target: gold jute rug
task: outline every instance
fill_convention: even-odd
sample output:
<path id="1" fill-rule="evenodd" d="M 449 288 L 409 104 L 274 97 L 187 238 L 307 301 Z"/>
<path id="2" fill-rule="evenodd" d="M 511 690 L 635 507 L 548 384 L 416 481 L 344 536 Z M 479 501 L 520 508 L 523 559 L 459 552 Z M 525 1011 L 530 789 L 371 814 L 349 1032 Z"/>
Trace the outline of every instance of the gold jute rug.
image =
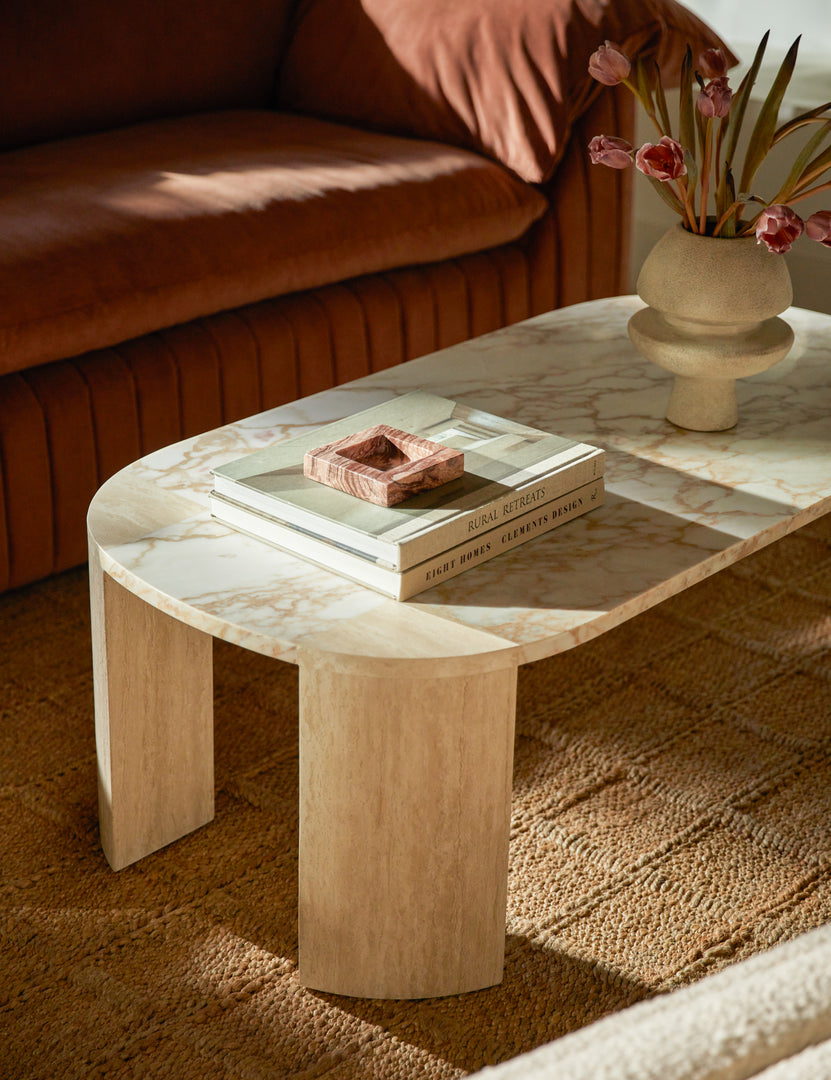
<path id="1" fill-rule="evenodd" d="M 98 841 L 87 583 L 84 570 L 74 571 L 0 598 L 0 1076 L 14 1080 L 87 1080 L 94 1077 L 269 1080 L 400 1080 L 457 1078 L 540 1045 L 635 1001 L 693 981 L 831 919 L 831 521 L 831 514 L 586 646 L 520 671 L 505 981 L 498 987 L 453 998 L 410 1002 L 353 1000 L 305 990 L 296 975 L 297 746 L 295 669 L 223 644 L 216 645 L 216 819 L 196 833 L 116 874 L 106 864 Z"/>

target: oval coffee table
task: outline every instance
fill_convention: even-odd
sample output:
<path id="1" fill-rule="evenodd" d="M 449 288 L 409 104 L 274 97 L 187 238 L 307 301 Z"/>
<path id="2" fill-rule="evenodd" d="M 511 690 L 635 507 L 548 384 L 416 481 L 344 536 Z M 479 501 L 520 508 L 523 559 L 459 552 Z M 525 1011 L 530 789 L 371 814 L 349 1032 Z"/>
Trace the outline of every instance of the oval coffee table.
<path id="1" fill-rule="evenodd" d="M 638 357 L 626 336 L 626 321 L 641 301 L 626 296 L 567 308 L 176 444 L 136 462 L 105 483 L 89 507 L 89 530 L 101 838 L 108 861 L 118 870 L 210 821 L 214 813 L 211 636 L 300 666 L 300 821 L 299 958 L 301 982 L 319 990 L 357 996 L 403 998 L 453 994 L 493 985 L 502 979 L 517 667 L 579 645 L 831 509 L 831 317 L 793 309 L 785 315 L 797 334 L 792 353 L 773 370 L 738 383 L 740 423 L 729 432 L 697 433 L 675 428 L 663 418 L 671 376 Z M 607 450 L 605 506 L 400 604 L 220 525 L 207 512 L 212 466 L 419 387 Z"/>

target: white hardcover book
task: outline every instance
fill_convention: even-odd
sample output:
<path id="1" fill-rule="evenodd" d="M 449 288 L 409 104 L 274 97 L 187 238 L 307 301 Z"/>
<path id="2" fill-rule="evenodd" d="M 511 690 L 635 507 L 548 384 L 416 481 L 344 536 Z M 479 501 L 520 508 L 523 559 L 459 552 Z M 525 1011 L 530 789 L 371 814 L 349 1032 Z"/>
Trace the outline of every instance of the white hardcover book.
<path id="1" fill-rule="evenodd" d="M 380 560 L 397 570 L 404 570 L 513 519 L 603 475 L 605 455 L 601 449 L 507 420 L 437 395 L 415 391 L 213 469 L 215 491 L 241 505 L 324 540 L 334 541 L 368 558 Z M 380 423 L 465 452 L 464 473 L 462 477 L 391 507 L 382 507 L 304 477 L 303 460 L 304 453 Z"/>
<path id="2" fill-rule="evenodd" d="M 240 531 L 398 600 L 409 598 L 573 519 L 601 505 L 604 498 L 604 481 L 601 477 L 560 497 L 499 525 L 409 568 L 399 571 L 387 563 L 367 558 L 354 550 L 276 521 L 268 516 L 237 503 L 215 492 L 210 494 L 210 509 L 214 517 Z"/>

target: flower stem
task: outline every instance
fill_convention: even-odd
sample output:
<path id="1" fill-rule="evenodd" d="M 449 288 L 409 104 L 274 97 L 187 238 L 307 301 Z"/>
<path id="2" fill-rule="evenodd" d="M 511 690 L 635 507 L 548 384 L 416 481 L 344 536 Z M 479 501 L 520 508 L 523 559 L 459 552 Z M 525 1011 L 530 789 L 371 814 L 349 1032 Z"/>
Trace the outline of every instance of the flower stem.
<path id="1" fill-rule="evenodd" d="M 690 191 L 686 183 L 681 180 L 678 185 L 687 219 L 690 226 L 690 231 L 694 233 L 697 231 L 695 210 Z"/>
<path id="2" fill-rule="evenodd" d="M 804 198 L 812 196 L 820 192 L 831 188 L 831 180 L 829 180 L 813 188 L 801 192 L 792 196 L 788 200 L 787 205 L 790 205 Z"/>
<path id="3" fill-rule="evenodd" d="M 624 84 L 637 99 L 640 103 L 647 115 L 652 121 L 660 135 L 666 134 L 663 130 L 660 122 L 657 116 L 654 105 L 649 97 L 642 94 L 639 89 L 629 78 L 622 80 L 623 86 Z"/>
<path id="4" fill-rule="evenodd" d="M 716 189 L 718 189 L 721 183 L 722 161 L 722 146 L 725 134 L 727 121 L 727 117 L 723 117 L 720 121 L 718 134 L 716 142 L 715 163 L 715 181 Z"/>
<path id="5" fill-rule="evenodd" d="M 713 118 L 708 118 L 706 124 L 706 130 L 704 151 L 701 175 L 701 200 L 699 222 L 699 234 L 704 235 L 706 231 L 707 211 L 707 204 L 709 193 L 709 177 L 712 154 L 712 138 Z"/>
<path id="6" fill-rule="evenodd" d="M 732 203 L 719 219 L 713 231 L 713 237 L 718 237 L 720 234 L 722 229 L 727 222 L 733 212 L 742 204 L 738 201 Z"/>

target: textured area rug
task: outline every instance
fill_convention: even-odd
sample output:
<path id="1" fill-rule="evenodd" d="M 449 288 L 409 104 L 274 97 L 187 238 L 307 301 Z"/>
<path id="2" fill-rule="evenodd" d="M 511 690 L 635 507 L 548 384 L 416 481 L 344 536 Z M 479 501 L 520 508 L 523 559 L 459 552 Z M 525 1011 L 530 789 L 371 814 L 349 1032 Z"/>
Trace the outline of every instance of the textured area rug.
<path id="1" fill-rule="evenodd" d="M 295 669 L 226 645 L 216 644 L 216 819 L 208 826 L 116 875 L 105 863 L 98 839 L 86 573 L 75 571 L 0 598 L 0 1072 L 8 1080 L 107 1077 L 384 1080 L 457 1078 L 519 1054 L 641 999 L 687 984 L 831 919 L 831 514 L 586 646 L 520 671 L 505 977 L 501 986 L 455 998 L 409 1002 L 360 1001 L 301 988 L 296 971 L 297 750 Z"/>

